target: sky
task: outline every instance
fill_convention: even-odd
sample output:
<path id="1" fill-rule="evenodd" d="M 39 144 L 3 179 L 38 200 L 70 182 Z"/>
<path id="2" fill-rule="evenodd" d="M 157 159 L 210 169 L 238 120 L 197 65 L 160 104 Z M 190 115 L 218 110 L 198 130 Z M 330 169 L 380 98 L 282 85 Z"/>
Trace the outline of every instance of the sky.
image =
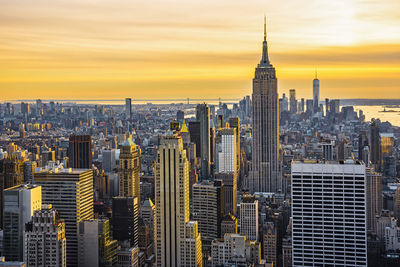
<path id="1" fill-rule="evenodd" d="M 240 98 L 251 93 L 254 70 L 261 58 L 264 13 L 267 17 L 267 36 L 270 60 L 277 72 L 279 94 L 288 93 L 289 89 L 296 89 L 298 97 L 312 98 L 312 81 L 317 70 L 321 86 L 320 98 L 400 98 L 400 0 L 394 0 L 273 0 L 248 0 L 244 1 L 220 0 L 158 0 L 154 1 L 118 0 L 0 0 L 0 101 L 22 99 L 121 99 L 127 97 L 134 99 L 213 98 Z"/>

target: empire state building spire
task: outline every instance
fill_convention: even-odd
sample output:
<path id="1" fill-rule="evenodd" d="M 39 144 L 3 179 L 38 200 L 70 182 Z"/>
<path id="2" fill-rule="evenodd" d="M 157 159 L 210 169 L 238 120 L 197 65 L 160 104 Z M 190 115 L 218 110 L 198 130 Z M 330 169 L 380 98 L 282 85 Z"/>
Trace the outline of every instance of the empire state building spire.
<path id="1" fill-rule="evenodd" d="M 266 36 L 266 16 L 264 16 L 264 36 L 263 47 L 262 58 L 260 62 L 259 67 L 266 67 L 271 66 L 270 62 L 269 61 L 268 54 L 268 50 Z"/>

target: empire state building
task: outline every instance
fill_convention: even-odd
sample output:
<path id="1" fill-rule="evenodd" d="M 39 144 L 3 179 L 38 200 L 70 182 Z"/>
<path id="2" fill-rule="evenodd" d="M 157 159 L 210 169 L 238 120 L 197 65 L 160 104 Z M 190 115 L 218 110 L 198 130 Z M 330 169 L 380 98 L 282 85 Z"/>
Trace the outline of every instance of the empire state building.
<path id="1" fill-rule="evenodd" d="M 266 38 L 266 23 L 264 20 L 264 36 L 262 58 L 255 71 L 255 76 L 253 80 L 252 105 L 252 168 L 249 179 L 249 189 L 251 193 L 258 192 L 282 192 L 282 180 L 280 172 L 279 150 L 279 120 L 277 81 L 275 69 L 270 62 L 268 56 L 268 50 Z"/>

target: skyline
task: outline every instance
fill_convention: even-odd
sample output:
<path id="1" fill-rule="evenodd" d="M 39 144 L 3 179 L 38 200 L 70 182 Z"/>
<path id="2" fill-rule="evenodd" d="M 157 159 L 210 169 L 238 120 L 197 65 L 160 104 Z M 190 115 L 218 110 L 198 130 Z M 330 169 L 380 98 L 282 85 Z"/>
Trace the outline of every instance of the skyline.
<path id="1" fill-rule="evenodd" d="M 321 98 L 400 98 L 399 82 L 400 30 L 397 26 L 400 18 L 396 12 L 400 7 L 400 3 L 391 0 L 384 3 L 355 1 L 306 1 L 289 1 L 285 7 L 276 7 L 272 2 L 252 1 L 244 3 L 228 3 L 223 1 L 200 3 L 188 3 L 181 1 L 165 1 L 157 3 L 128 3 L 121 1 L 112 5 L 106 1 L 63 1 L 55 3 L 46 0 L 36 1 L 34 5 L 26 0 L 16 2 L 4 1 L 0 13 L 3 21 L 0 27 L 0 84 L 4 100 L 20 99 L 22 94 L 26 99 L 117 99 L 126 97 L 168 99 L 178 95 L 193 98 L 202 98 L 206 93 L 208 98 L 240 98 L 251 93 L 251 80 L 262 49 L 264 11 L 267 16 L 268 41 L 270 58 L 277 70 L 279 94 L 286 93 L 292 88 L 296 89 L 298 97 L 312 98 L 312 83 L 316 67 L 321 83 Z"/>

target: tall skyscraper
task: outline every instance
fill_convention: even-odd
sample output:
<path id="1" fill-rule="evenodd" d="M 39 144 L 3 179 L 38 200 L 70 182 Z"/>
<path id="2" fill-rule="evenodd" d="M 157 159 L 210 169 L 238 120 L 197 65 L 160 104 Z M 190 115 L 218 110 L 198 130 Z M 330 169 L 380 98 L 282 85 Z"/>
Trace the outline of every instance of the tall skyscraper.
<path id="1" fill-rule="evenodd" d="M 252 144 L 252 170 L 250 176 L 249 186 L 250 192 L 281 192 L 282 188 L 282 184 L 279 165 L 279 136 L 278 103 L 277 80 L 274 67 L 270 63 L 268 56 L 266 36 L 266 25 L 264 22 L 264 37 L 262 58 L 255 71 L 255 77 L 253 80 L 253 91 L 252 98 L 253 104 L 252 131 L 253 135 Z"/>
<path id="2" fill-rule="evenodd" d="M 189 163 L 187 159 L 186 152 L 183 148 L 183 141 L 178 135 L 164 136 L 160 143 L 155 164 L 155 183 L 156 227 L 157 238 L 156 245 L 156 256 L 157 266 L 202 266 L 201 244 L 200 235 L 197 231 L 197 221 L 195 226 L 189 219 Z M 192 260 L 189 265 L 187 259 L 195 258 L 194 265 Z"/>
<path id="3" fill-rule="evenodd" d="M 251 195 L 242 195 L 242 201 L 240 204 L 240 234 L 245 236 L 249 239 L 258 241 L 259 235 L 259 227 L 258 204 L 258 200 L 255 200 L 255 197 Z"/>
<path id="4" fill-rule="evenodd" d="M 93 203 L 93 171 L 85 169 L 70 169 L 54 168 L 52 169 L 42 169 L 34 174 L 34 179 L 35 183 L 42 186 L 42 198 L 44 204 L 51 204 L 59 212 L 60 216 L 65 222 L 67 245 L 67 266 L 78 266 L 78 233 L 77 224 L 84 220 L 91 220 L 94 218 Z"/>
<path id="5" fill-rule="evenodd" d="M 236 215 L 237 209 L 237 172 L 232 172 L 234 173 L 216 173 L 215 175 L 215 179 L 218 180 L 222 180 L 224 187 L 223 185 L 224 191 L 224 198 L 225 214 L 231 213 L 235 215 Z"/>
<path id="6" fill-rule="evenodd" d="M 296 91 L 295 89 L 291 89 L 289 90 L 290 96 L 290 112 L 294 114 L 296 114 L 298 110 L 298 106 L 296 96 Z"/>
<path id="7" fill-rule="evenodd" d="M 132 102 L 131 98 L 126 98 L 125 101 L 125 113 L 128 118 L 131 118 L 132 114 Z"/>
<path id="8" fill-rule="evenodd" d="M 139 205 L 139 201 L 137 197 L 114 197 L 112 201 L 112 205 L 113 215 L 112 219 L 113 231 L 113 238 L 121 242 L 128 241 L 130 247 L 134 247 L 138 246 L 138 231 Z"/>
<path id="9" fill-rule="evenodd" d="M 314 113 L 315 113 L 319 111 L 319 107 L 320 93 L 320 88 L 319 79 L 317 77 L 317 71 L 315 74 L 315 77 L 313 81 L 313 95 Z"/>
<path id="10" fill-rule="evenodd" d="M 26 226 L 24 242 L 24 260 L 28 266 L 43 266 L 66 267 L 66 248 L 65 223 L 59 217 L 59 213 L 51 207 L 53 205 L 42 205 L 41 210 L 35 210 L 32 219 Z"/>
<path id="11" fill-rule="evenodd" d="M 293 266 L 367 266 L 367 237 L 366 192 L 366 169 L 364 164 L 348 160 L 344 164 L 334 163 L 325 164 L 293 162 L 291 167 L 292 177 L 292 240 Z"/>
<path id="12" fill-rule="evenodd" d="M 41 209 L 42 201 L 42 187 L 35 185 L 20 185 L 22 186 L 17 186 L 6 189 L 3 193 L 3 203 L 4 207 L 3 212 L 3 229 L 4 233 L 3 246 L 4 251 L 3 254 L 7 261 L 23 261 L 24 244 L 23 240 L 24 236 L 25 224 L 29 222 L 35 211 Z"/>
<path id="13" fill-rule="evenodd" d="M 211 152 L 210 119 L 210 112 L 209 108 L 207 104 L 199 104 L 196 108 L 196 120 L 200 122 L 200 145 L 201 167 L 201 180 L 208 179 L 210 174 Z"/>
<path id="14" fill-rule="evenodd" d="M 91 139 L 91 135 L 71 135 L 69 138 L 69 157 L 70 163 L 72 168 L 83 169 L 90 169 L 92 166 L 92 162 Z"/>
<path id="15" fill-rule="evenodd" d="M 137 197 L 140 201 L 140 149 L 131 139 L 127 139 L 122 145 L 120 152 L 118 173 L 119 171 L 119 197 Z"/>

